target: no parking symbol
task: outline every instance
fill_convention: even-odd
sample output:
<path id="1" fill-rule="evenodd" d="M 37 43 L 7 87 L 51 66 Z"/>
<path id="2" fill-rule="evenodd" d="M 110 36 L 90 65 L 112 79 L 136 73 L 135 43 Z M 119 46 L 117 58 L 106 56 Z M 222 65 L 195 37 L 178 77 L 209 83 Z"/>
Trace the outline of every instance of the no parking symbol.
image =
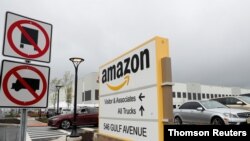
<path id="1" fill-rule="evenodd" d="M 2 94 L 0 96 L 0 106 L 11 107 L 43 107 L 47 107 L 48 93 L 49 71 L 49 67 L 36 65 L 29 65 L 24 63 L 20 63 L 11 61 L 4 60 L 2 63 L 2 76 L 3 76 L 1 80 L 2 84 L 2 91 L 1 89 Z"/>

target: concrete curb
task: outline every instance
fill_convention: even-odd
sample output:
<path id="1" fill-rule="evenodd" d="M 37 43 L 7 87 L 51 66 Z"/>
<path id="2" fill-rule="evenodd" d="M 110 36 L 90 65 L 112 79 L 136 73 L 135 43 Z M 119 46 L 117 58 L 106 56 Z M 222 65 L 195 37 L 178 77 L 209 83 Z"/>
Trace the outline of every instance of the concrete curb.
<path id="1" fill-rule="evenodd" d="M 14 127 L 12 126 L 16 127 L 20 127 L 20 125 L 18 124 L 12 124 L 4 123 L 0 123 L 0 127 Z"/>
<path id="2" fill-rule="evenodd" d="M 4 140 L 8 141 L 10 140 L 14 141 L 15 139 L 15 141 L 19 140 L 20 136 L 20 126 L 17 124 L 9 124 L 1 123 L 0 126 L 0 140 Z"/>

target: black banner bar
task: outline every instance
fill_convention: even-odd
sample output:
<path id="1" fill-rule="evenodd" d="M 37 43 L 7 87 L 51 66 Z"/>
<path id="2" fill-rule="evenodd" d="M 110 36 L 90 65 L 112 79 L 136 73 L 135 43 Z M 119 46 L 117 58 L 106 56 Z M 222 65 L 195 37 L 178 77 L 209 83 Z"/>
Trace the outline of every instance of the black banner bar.
<path id="1" fill-rule="evenodd" d="M 178 138 L 184 137 L 187 139 L 198 140 L 200 141 L 205 139 L 208 137 L 220 139 L 225 138 L 229 139 L 229 137 L 242 137 L 248 139 L 250 139 L 250 125 L 242 125 L 236 126 L 226 125 L 222 126 L 214 125 L 165 125 L 164 128 L 164 140 L 169 141 L 178 140 Z"/>

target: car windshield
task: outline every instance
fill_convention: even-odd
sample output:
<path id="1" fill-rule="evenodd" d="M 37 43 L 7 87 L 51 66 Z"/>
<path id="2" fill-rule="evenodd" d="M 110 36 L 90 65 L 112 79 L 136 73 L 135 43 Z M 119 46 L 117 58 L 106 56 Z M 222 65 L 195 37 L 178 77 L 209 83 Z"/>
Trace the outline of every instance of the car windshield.
<path id="1" fill-rule="evenodd" d="M 210 100 L 206 100 L 208 101 L 200 101 L 201 104 L 207 109 L 222 108 L 228 108 L 226 106 L 216 101 Z"/>
<path id="2" fill-rule="evenodd" d="M 244 96 L 240 96 L 239 99 L 240 99 L 249 104 L 250 104 L 250 97 Z"/>

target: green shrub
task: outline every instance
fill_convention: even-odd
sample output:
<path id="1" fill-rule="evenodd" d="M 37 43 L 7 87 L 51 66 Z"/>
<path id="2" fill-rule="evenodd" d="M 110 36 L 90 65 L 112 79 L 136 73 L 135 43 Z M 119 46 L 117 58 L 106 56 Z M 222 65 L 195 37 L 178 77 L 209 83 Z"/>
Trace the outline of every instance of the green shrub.
<path id="1" fill-rule="evenodd" d="M 46 123 L 48 122 L 48 119 L 45 117 L 41 117 L 43 118 L 36 118 L 36 120 L 41 122 Z"/>
<path id="2" fill-rule="evenodd" d="M 0 119 L 0 123 L 13 124 L 20 124 L 20 120 L 15 118 L 7 118 L 5 119 Z"/>

